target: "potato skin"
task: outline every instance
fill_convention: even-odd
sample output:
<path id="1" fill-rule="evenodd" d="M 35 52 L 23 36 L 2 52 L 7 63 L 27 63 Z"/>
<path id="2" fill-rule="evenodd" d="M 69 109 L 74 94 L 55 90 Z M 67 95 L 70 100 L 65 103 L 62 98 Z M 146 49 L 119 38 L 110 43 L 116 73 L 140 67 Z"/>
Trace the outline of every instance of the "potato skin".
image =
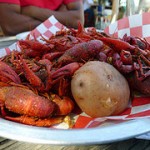
<path id="1" fill-rule="evenodd" d="M 111 65 L 107 63 L 98 61 L 89 61 L 80 68 L 77 70 L 72 78 L 71 84 L 71 88 L 72 94 L 76 102 L 82 111 L 86 113 L 88 115 L 92 117 L 101 117 L 113 115 L 116 115 L 122 112 L 128 105 L 129 100 L 130 96 L 130 91 L 129 86 L 127 81 L 122 74 Z"/>

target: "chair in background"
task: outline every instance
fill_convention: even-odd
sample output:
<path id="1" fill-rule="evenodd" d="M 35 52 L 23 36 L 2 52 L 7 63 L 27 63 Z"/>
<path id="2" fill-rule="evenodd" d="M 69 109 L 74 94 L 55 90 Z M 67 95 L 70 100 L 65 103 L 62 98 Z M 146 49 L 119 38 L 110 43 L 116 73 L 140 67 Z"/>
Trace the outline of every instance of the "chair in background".
<path id="1" fill-rule="evenodd" d="M 112 0 L 112 10 L 111 23 L 112 23 L 119 19 L 123 18 L 123 17 L 132 15 L 136 14 L 140 14 L 144 12 L 150 12 L 150 0 Z"/>

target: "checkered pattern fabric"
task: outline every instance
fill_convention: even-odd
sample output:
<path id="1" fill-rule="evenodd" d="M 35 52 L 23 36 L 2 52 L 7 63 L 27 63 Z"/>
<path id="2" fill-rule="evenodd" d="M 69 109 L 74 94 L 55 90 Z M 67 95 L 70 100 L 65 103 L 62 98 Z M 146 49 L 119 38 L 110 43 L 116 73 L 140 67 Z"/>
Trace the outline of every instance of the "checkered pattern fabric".
<path id="1" fill-rule="evenodd" d="M 62 30 L 60 29 L 64 28 L 64 26 L 56 20 L 54 16 L 51 16 L 51 17 L 46 20 L 46 21 L 41 24 L 30 33 L 32 38 L 34 37 L 32 37 L 33 35 L 37 38 L 35 39 L 39 39 L 40 41 L 41 35 L 46 38 L 48 38 L 52 35 L 56 33 L 56 32 Z"/>
<path id="2" fill-rule="evenodd" d="M 150 42 L 150 13 L 147 12 L 147 13 L 140 14 L 134 15 L 127 17 L 124 18 L 112 24 L 106 28 L 105 29 L 104 31 L 112 36 L 117 37 L 118 37 L 122 38 L 124 34 L 135 36 L 139 37 L 144 38 L 149 42 Z"/>
<path id="3" fill-rule="evenodd" d="M 104 126 L 107 120 L 115 122 L 125 121 L 132 119 L 139 118 L 150 117 L 150 97 L 135 97 L 129 105 L 127 109 L 123 111 L 120 115 L 116 116 L 112 116 L 99 118 L 94 119 L 88 116 L 84 113 L 79 114 L 76 122 L 74 127 L 77 128 L 89 128 L 97 126 L 98 127 L 102 125 Z"/>

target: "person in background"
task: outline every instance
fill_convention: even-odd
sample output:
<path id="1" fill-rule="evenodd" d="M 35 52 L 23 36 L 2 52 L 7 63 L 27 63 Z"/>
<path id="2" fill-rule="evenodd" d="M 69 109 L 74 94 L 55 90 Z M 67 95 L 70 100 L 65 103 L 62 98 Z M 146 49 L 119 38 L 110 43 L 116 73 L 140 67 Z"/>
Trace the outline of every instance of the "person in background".
<path id="1" fill-rule="evenodd" d="M 92 0 L 83 0 L 84 15 L 85 20 L 84 25 L 84 27 L 91 27 L 95 26 L 95 18 L 94 9 L 91 7 L 94 5 L 94 1 Z"/>
<path id="2" fill-rule="evenodd" d="M 64 25 L 71 28 L 77 28 L 79 21 L 83 26 L 84 24 L 84 13 L 83 4 L 82 0 L 42 0 L 35 0 L 33 1 L 29 0 L 0 0 L 0 25 L 5 35 L 15 35 L 21 32 L 23 32 L 28 31 L 33 29 L 43 22 L 51 16 L 54 15 L 57 20 Z"/>

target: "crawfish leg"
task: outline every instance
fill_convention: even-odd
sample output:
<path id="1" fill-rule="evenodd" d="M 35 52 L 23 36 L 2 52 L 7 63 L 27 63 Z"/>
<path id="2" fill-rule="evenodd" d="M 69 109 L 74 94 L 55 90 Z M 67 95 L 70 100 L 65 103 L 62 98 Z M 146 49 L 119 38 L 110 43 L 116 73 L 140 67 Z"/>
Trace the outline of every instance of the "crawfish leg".
<path id="1" fill-rule="evenodd" d="M 53 79 L 56 78 L 63 76 L 68 76 L 66 75 L 71 76 L 72 76 L 76 70 L 80 68 L 82 65 L 81 63 L 80 63 L 75 62 L 71 63 L 67 65 L 63 66 L 63 67 L 58 69 L 52 73 L 51 72 L 51 76 Z"/>
<path id="2" fill-rule="evenodd" d="M 53 100 L 53 102 L 55 102 L 57 106 L 56 113 L 56 115 L 67 115 L 72 112 L 72 111 L 74 108 L 74 103 L 69 97 L 65 97 L 65 95 L 62 99 L 58 96 L 56 94 Z"/>
<path id="3" fill-rule="evenodd" d="M 0 108 L 1 116 L 3 117 L 7 115 L 7 114 L 4 109 L 4 106 L 0 104 Z"/>
<path id="4" fill-rule="evenodd" d="M 36 87 L 38 87 L 42 89 L 44 89 L 44 85 L 39 77 L 34 74 L 34 73 L 28 66 L 22 58 L 21 56 L 20 59 L 23 65 L 22 68 L 23 66 L 23 70 L 26 78 L 30 83 L 32 85 Z"/>

